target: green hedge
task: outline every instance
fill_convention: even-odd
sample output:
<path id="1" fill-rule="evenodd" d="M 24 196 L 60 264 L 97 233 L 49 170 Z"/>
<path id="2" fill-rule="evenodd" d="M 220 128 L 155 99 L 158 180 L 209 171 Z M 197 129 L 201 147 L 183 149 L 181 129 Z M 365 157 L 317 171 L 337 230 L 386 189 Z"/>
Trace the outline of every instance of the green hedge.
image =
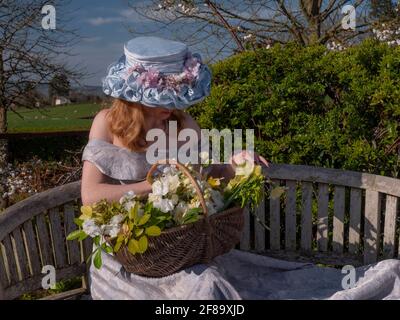
<path id="1" fill-rule="evenodd" d="M 398 177 L 400 161 L 394 143 L 399 136 L 400 104 L 400 47 L 390 47 L 372 40 L 367 40 L 361 44 L 341 52 L 328 51 L 324 46 L 299 47 L 294 44 L 284 46 L 278 45 L 268 50 L 262 49 L 252 52 L 244 52 L 212 65 L 213 83 L 211 95 L 202 103 L 188 110 L 198 120 L 202 128 L 254 128 L 256 136 L 256 149 L 273 162 L 280 163 L 303 164 L 370 172 Z"/>

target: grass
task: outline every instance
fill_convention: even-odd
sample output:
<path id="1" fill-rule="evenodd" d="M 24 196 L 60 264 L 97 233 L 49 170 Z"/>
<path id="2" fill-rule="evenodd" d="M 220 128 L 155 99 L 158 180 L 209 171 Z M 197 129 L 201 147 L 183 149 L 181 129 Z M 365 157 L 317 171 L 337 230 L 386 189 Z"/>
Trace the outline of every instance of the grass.
<path id="1" fill-rule="evenodd" d="M 7 115 L 8 121 L 8 133 L 15 133 L 46 132 L 70 131 L 85 130 L 89 129 L 92 122 L 92 117 L 102 108 L 102 104 L 68 104 L 70 105 L 55 106 L 38 109 L 21 108 L 16 110 L 22 117 L 11 111 L 8 111 Z"/>

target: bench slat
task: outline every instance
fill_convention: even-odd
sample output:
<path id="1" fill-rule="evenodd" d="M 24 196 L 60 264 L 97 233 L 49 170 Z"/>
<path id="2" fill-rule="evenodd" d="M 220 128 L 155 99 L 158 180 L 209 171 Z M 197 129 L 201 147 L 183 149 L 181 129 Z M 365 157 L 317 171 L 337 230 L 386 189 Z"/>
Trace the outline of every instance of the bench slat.
<path id="1" fill-rule="evenodd" d="M 258 222 L 256 218 L 254 218 L 255 239 L 255 247 L 256 251 L 261 252 L 265 251 L 265 235 L 266 231 L 264 227 Z M 260 204 L 257 208 L 255 213 L 257 215 L 261 222 L 265 224 L 265 198 L 263 194 L 262 200 Z"/>
<path id="2" fill-rule="evenodd" d="M 380 232 L 379 228 L 380 224 L 380 205 L 379 192 L 371 190 L 366 190 L 365 218 L 364 235 L 364 263 L 369 264 L 377 261 L 378 252 L 379 244 L 379 236 Z"/>
<path id="3" fill-rule="evenodd" d="M 245 207 L 243 212 L 244 216 L 244 227 L 241 240 L 240 243 L 240 249 L 245 250 L 250 250 L 250 213 L 248 208 L 246 207 Z"/>
<path id="4" fill-rule="evenodd" d="M 5 288 L 6 287 L 9 285 L 8 274 L 5 267 L 5 262 L 3 254 L 1 242 L 0 245 L 0 287 Z M 1 288 L 0 289 L 1 292 Z"/>
<path id="5" fill-rule="evenodd" d="M 42 213 L 36 217 L 37 234 L 38 236 L 43 266 L 48 265 L 54 265 L 53 256 L 50 238 L 48 229 L 45 217 L 45 213 Z"/>
<path id="6" fill-rule="evenodd" d="M 280 224 L 280 197 L 274 199 L 270 198 L 270 204 L 269 202 L 270 210 L 270 249 L 273 250 L 280 250 L 280 233 L 281 229 Z M 277 184 L 278 186 L 279 184 L 279 180 L 272 180 L 272 182 Z"/>
<path id="7" fill-rule="evenodd" d="M 335 186 L 334 197 L 334 207 L 333 230 L 333 242 L 332 247 L 334 252 L 339 253 L 343 253 L 344 235 L 344 221 L 345 199 L 345 187 L 341 186 Z"/>
<path id="8" fill-rule="evenodd" d="M 311 182 L 302 182 L 302 214 L 301 223 L 302 221 L 301 230 L 301 248 L 306 251 L 311 251 L 312 239 L 312 197 L 313 187 Z"/>
<path id="9" fill-rule="evenodd" d="M 11 285 L 17 283 L 19 280 L 17 269 L 16 259 L 12 245 L 10 237 L 10 235 L 8 235 L 3 239 L 3 243 L 7 260 L 10 279 L 10 281 Z"/>
<path id="10" fill-rule="evenodd" d="M 328 215 L 329 193 L 329 188 L 328 184 L 320 183 L 318 185 L 318 215 L 317 236 L 317 240 L 318 250 L 321 251 L 326 252 L 328 248 Z"/>
<path id="11" fill-rule="evenodd" d="M 37 243 L 34 231 L 31 220 L 27 220 L 23 225 L 23 227 L 25 238 L 28 255 L 28 258 L 30 263 L 31 269 L 31 271 L 33 275 L 41 273 L 40 260 L 40 253 L 38 249 Z"/>
<path id="12" fill-rule="evenodd" d="M 396 225 L 396 217 L 398 201 L 398 198 L 393 196 L 387 195 L 386 200 L 384 232 L 384 242 L 383 253 L 386 258 L 393 258 L 394 256 L 395 243 Z"/>
<path id="13" fill-rule="evenodd" d="M 66 233 L 67 235 L 71 233 L 73 231 L 77 229 L 77 227 L 75 223 L 74 222 L 75 215 L 74 208 L 72 204 L 68 204 L 64 206 L 64 214 Z M 80 261 L 79 243 L 76 241 L 67 241 L 67 245 L 69 254 L 70 263 L 72 264 L 79 263 Z"/>
<path id="14" fill-rule="evenodd" d="M 296 250 L 296 188 L 297 184 L 296 181 L 290 180 L 286 180 L 287 192 L 286 199 L 285 222 L 285 246 L 286 250 L 292 251 Z"/>
<path id="15" fill-rule="evenodd" d="M 60 216 L 61 214 L 58 208 L 52 208 L 49 212 L 49 216 L 53 241 L 57 268 L 64 267 L 67 263 L 67 257 L 65 245 L 65 236 L 61 222 Z"/>
<path id="16" fill-rule="evenodd" d="M 358 250 L 358 246 L 360 242 L 360 236 L 361 214 L 361 209 L 362 191 L 361 189 L 351 188 L 350 195 L 350 213 L 349 236 L 349 253 L 356 254 Z"/>
<path id="17" fill-rule="evenodd" d="M 30 275 L 28 261 L 25 248 L 24 245 L 23 239 L 21 233 L 21 229 L 17 227 L 12 233 L 14 240 L 15 247 L 15 251 L 17 258 L 17 260 L 22 279 L 27 279 Z"/>

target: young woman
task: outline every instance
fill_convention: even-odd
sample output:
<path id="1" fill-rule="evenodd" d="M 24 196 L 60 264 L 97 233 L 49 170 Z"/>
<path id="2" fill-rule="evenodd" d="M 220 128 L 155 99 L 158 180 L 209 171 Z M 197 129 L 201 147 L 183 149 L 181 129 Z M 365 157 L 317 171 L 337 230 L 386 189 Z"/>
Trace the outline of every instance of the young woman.
<path id="1" fill-rule="evenodd" d="M 197 137 L 201 137 L 199 125 L 186 113 L 182 110 L 202 100 L 210 93 L 211 73 L 208 67 L 202 63 L 200 55 L 190 53 L 184 43 L 154 37 L 141 37 L 130 40 L 124 47 L 124 55 L 114 64 L 109 67 L 108 74 L 103 80 L 104 92 L 114 98 L 111 108 L 103 110 L 96 115 L 90 131 L 89 141 L 84 150 L 82 158 L 83 162 L 82 183 L 81 191 L 83 204 L 92 204 L 102 199 L 117 200 L 128 191 L 133 191 L 136 195 L 151 193 L 151 185 L 144 180 L 151 165 L 146 159 L 146 151 L 153 142 L 146 141 L 146 134 L 153 129 L 160 129 L 167 137 L 176 138 L 168 129 L 169 122 L 176 121 L 178 132 L 183 129 L 193 129 L 196 133 Z M 240 299 L 240 295 L 236 290 L 215 267 L 197 265 L 165 278 L 153 279 L 125 273 L 120 264 L 109 255 L 103 253 L 103 267 L 99 270 L 91 267 L 91 292 L 93 299 L 181 299 L 185 298 L 202 299 Z M 234 173 L 233 165 L 213 165 L 212 175 L 229 179 Z M 268 164 L 262 157 L 256 156 L 256 161 Z M 228 258 L 224 263 L 225 267 L 231 263 Z M 177 147 L 181 146 L 178 140 Z"/>

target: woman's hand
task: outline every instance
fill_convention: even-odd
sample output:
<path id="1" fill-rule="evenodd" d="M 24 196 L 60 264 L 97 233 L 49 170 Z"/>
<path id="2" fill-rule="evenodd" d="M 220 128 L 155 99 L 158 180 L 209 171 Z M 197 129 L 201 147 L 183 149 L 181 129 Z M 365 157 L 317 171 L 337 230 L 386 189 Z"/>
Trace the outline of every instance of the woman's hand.
<path id="1" fill-rule="evenodd" d="M 254 166 L 254 164 L 269 167 L 269 162 L 263 157 L 256 153 L 251 153 L 246 150 L 242 150 L 242 151 L 237 153 L 230 158 L 229 162 L 233 169 L 234 170 L 236 170 L 236 167 L 244 164 L 247 163 L 251 164 L 251 168 L 249 168 L 251 171 Z"/>

